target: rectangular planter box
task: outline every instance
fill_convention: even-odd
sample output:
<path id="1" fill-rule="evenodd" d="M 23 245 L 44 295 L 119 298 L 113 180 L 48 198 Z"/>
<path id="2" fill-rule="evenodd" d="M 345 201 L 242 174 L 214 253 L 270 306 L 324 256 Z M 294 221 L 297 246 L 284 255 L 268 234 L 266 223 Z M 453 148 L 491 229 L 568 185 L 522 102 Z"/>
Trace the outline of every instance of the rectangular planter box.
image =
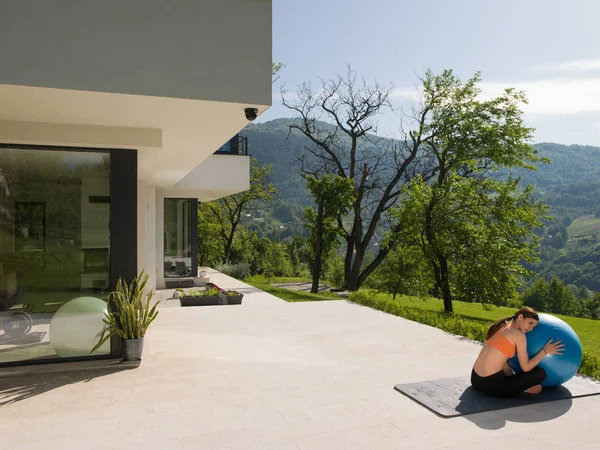
<path id="1" fill-rule="evenodd" d="M 215 295 L 211 296 L 186 296 L 180 297 L 180 303 L 182 307 L 191 306 L 203 306 L 218 305 L 221 298 L 219 295 Z"/>
<path id="2" fill-rule="evenodd" d="M 222 298 L 223 302 L 221 303 L 227 305 L 227 304 L 232 305 L 238 305 L 242 304 L 243 295 L 236 296 L 232 296 L 221 294 L 220 294 Z"/>

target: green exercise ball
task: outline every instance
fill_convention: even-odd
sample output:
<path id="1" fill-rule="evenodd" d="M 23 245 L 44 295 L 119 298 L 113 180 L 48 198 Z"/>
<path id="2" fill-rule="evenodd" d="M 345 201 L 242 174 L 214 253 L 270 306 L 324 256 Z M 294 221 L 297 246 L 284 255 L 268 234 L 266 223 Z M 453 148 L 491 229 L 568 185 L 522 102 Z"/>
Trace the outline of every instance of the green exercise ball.
<path id="1" fill-rule="evenodd" d="M 98 342 L 105 326 L 103 322 L 104 315 L 107 310 L 107 305 L 104 300 L 93 297 L 79 297 L 69 301 L 59 308 L 51 320 L 49 332 L 50 336 L 50 342 L 57 354 L 61 357 L 75 357 L 90 356 L 90 352 Z M 110 354 L 110 340 L 109 340 L 91 355 Z"/>

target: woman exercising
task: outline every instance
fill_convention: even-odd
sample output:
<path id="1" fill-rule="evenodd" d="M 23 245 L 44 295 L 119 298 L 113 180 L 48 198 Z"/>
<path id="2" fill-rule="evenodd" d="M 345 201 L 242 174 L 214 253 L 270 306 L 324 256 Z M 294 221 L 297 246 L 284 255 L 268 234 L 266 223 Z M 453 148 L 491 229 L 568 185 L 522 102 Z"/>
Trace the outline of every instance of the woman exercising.
<path id="1" fill-rule="evenodd" d="M 523 307 L 517 311 L 514 316 L 501 319 L 492 324 L 486 334 L 486 339 L 479 355 L 474 364 L 471 376 L 471 383 L 474 389 L 491 396 L 502 397 L 512 397 L 523 393 L 536 394 L 542 391 L 541 383 L 546 379 L 546 373 L 543 368 L 537 366 L 547 354 L 561 354 L 564 349 L 564 344 L 559 340 L 553 343 L 551 338 L 539 353 L 530 359 L 527 352 L 527 342 L 525 334 L 532 330 L 539 322 L 539 317 L 533 308 Z M 522 372 L 514 374 L 507 362 L 516 352 Z"/>

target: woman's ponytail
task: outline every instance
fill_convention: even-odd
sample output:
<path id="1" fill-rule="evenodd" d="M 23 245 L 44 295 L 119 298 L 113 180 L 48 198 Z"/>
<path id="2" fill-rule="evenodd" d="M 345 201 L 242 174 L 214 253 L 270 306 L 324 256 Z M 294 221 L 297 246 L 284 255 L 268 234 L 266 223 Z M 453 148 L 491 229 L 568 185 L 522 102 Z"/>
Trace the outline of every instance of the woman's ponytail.
<path id="1" fill-rule="evenodd" d="M 512 320 L 515 316 L 507 316 L 507 317 L 500 319 L 495 322 L 488 328 L 485 339 L 488 340 L 508 322 Z"/>

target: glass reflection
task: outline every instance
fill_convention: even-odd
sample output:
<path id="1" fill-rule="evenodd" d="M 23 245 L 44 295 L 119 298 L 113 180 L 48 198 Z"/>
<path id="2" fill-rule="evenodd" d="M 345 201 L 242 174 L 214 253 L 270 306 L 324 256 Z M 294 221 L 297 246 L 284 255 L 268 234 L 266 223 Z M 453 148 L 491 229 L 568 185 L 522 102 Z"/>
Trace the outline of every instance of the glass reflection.
<path id="1" fill-rule="evenodd" d="M 95 339 L 96 328 L 110 288 L 109 250 L 110 246 L 110 153 L 16 148 L 0 148 L 0 363 L 71 356 L 88 356 L 91 349 L 86 347 Z M 97 354 L 108 353 L 110 348 L 106 345 Z M 53 319 L 59 310 L 60 320 L 56 319 L 51 327 Z"/>

